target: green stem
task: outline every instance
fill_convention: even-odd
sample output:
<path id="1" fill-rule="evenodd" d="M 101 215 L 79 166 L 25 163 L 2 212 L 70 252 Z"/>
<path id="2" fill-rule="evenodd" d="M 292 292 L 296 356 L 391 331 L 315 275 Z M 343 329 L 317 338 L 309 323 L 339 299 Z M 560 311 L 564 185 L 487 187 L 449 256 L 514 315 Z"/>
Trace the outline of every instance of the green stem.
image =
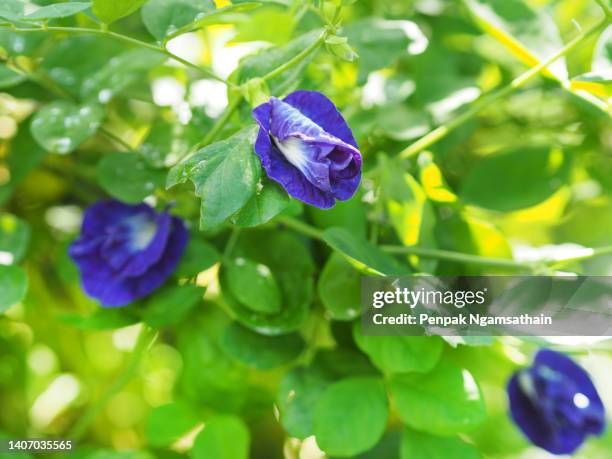
<path id="1" fill-rule="evenodd" d="M 157 332 L 143 324 L 143 327 L 135 347 L 123 371 L 107 389 L 102 395 L 85 413 L 75 424 L 66 436 L 71 439 L 78 440 L 86 433 L 91 423 L 104 408 L 111 398 L 121 390 L 135 375 L 138 370 L 142 358 L 153 343 L 157 336 Z"/>
<path id="2" fill-rule="evenodd" d="M 485 108 L 505 97 L 517 89 L 523 86 L 551 64 L 583 42 L 593 35 L 604 29 L 610 21 L 608 18 L 601 22 L 580 34 L 569 42 L 565 46 L 545 60 L 517 77 L 504 87 L 496 91 L 486 94 L 469 109 L 447 123 L 436 128 L 415 142 L 399 153 L 399 158 L 409 158 L 421 152 L 446 136 L 452 131 L 477 115 Z"/>
<path id="3" fill-rule="evenodd" d="M 223 114 L 219 117 L 203 139 L 192 147 L 185 155 L 177 160 L 177 163 L 185 161 L 196 153 L 202 148 L 212 143 L 237 109 L 242 101 L 242 96 L 238 95 L 226 108 Z"/>
<path id="4" fill-rule="evenodd" d="M 231 117 L 237 109 L 242 101 L 242 95 L 237 95 L 236 97 L 226 108 L 224 112 L 217 120 L 203 139 L 203 140 L 194 147 L 194 150 L 196 150 L 211 143 L 217 136 L 225 126 Z"/>
<path id="5" fill-rule="evenodd" d="M 544 259 L 532 262 L 523 262 L 511 259 L 498 258 L 482 256 L 452 251 L 409 246 L 384 245 L 379 247 L 385 252 L 396 255 L 414 255 L 427 258 L 459 262 L 469 264 L 493 267 L 511 268 L 522 270 L 532 270 L 539 267 L 545 266 L 553 268 L 593 258 L 604 255 L 612 254 L 612 246 L 606 246 L 599 248 L 593 249 L 587 254 L 556 260 Z M 297 219 L 286 216 L 278 216 L 275 221 L 289 228 L 308 237 L 325 242 L 323 231 Z"/>
<path id="6" fill-rule="evenodd" d="M 609 1 L 610 0 L 595 0 L 602 9 L 605 14 L 609 17 L 612 16 L 612 7 L 608 4 L 605 3 Z"/>
<path id="7" fill-rule="evenodd" d="M 103 127 L 100 127 L 99 130 L 100 132 L 111 140 L 122 146 L 122 147 L 128 151 L 133 151 L 134 149 L 132 146 L 120 137 L 116 135 L 107 129 Z"/>
<path id="8" fill-rule="evenodd" d="M 599 248 L 591 249 L 591 251 L 582 255 L 567 258 L 558 260 L 552 260 L 546 263 L 550 266 L 554 268 L 558 268 L 572 264 L 601 256 L 612 254 L 612 246 L 605 246 Z"/>
<path id="9" fill-rule="evenodd" d="M 240 235 L 240 228 L 234 227 L 231 232 L 229 237 L 226 243 L 222 259 L 225 262 L 229 261 L 234 248 L 236 245 Z"/>
<path id="10" fill-rule="evenodd" d="M 209 69 L 190 62 L 172 53 L 165 48 L 151 43 L 146 42 L 105 29 L 98 29 L 75 27 L 47 26 L 48 27 L 32 27 L 24 28 L 6 24 L 2 24 L 1 27 L 7 28 L 14 32 L 44 32 L 48 31 L 55 32 L 78 33 L 107 36 L 117 40 L 143 48 L 152 50 L 164 54 L 169 58 L 186 66 L 198 71 L 209 78 L 222 82 L 233 87 L 233 84 L 218 76 L 213 71 Z"/>
<path id="11" fill-rule="evenodd" d="M 276 219 L 277 222 L 295 231 L 322 242 L 325 242 L 322 231 L 314 227 L 294 218 L 280 215 Z"/>
<path id="12" fill-rule="evenodd" d="M 390 246 L 381 246 L 381 249 L 390 254 L 396 254 L 415 255 L 426 258 L 430 258 L 449 261 L 454 261 L 462 263 L 492 267 L 523 269 L 532 270 L 536 265 L 532 263 L 522 262 L 511 259 L 498 258 L 481 256 L 451 251 L 410 246 Z"/>
<path id="13" fill-rule="evenodd" d="M 282 74 L 294 66 L 300 63 L 312 53 L 317 50 L 320 46 L 325 40 L 331 31 L 327 27 L 316 40 L 303 50 L 288 61 L 265 75 L 261 77 L 265 82 Z"/>

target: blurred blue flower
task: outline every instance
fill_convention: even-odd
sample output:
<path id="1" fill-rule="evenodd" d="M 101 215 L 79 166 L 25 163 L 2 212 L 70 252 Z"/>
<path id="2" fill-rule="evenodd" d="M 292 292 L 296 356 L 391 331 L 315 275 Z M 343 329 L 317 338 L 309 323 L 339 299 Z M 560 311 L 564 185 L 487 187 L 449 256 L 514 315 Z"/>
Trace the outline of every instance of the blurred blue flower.
<path id="1" fill-rule="evenodd" d="M 605 428 L 605 411 L 601 400 L 587 372 L 565 355 L 549 350 L 539 350 L 531 367 L 515 373 L 508 384 L 511 414 L 515 422 L 532 443 L 554 454 L 571 454 L 580 446 L 588 435 L 601 435 Z"/>
<path id="2" fill-rule="evenodd" d="M 188 233 L 182 220 L 169 215 L 167 211 L 159 213 L 146 204 L 130 205 L 113 200 L 105 200 L 92 205 L 85 211 L 80 237 L 71 244 L 69 253 L 76 263 L 80 271 L 83 288 L 88 295 L 99 300 L 103 306 L 110 307 L 124 306 L 135 300 L 146 296 L 161 286 L 175 269 L 184 251 L 188 238 Z"/>
<path id="3" fill-rule="evenodd" d="M 254 147 L 269 178 L 281 184 L 291 196 L 319 208 L 331 208 L 337 200 L 347 200 L 353 196 L 360 182 L 361 176 L 361 156 L 356 142 L 348 125 L 333 103 L 321 93 L 310 91 L 295 91 L 282 100 L 272 97 L 269 102 L 260 105 L 253 110 L 253 115 L 261 127 Z"/>

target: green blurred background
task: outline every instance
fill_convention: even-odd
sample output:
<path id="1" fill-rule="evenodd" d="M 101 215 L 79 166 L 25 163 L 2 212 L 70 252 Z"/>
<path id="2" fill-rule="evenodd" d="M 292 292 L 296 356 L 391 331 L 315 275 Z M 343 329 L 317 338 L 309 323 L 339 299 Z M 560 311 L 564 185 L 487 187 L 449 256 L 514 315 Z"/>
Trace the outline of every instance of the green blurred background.
<path id="1" fill-rule="evenodd" d="M 65 437 L 92 406 L 100 406 L 72 457 L 121 458 L 185 458 L 204 419 L 218 412 L 239 414 L 250 426 L 252 458 L 324 458 L 311 436 L 304 441 L 288 438 L 278 421 L 277 390 L 288 367 L 259 371 L 233 361 L 220 347 L 218 337 L 229 320 L 217 280 L 218 259 L 227 239 L 227 228 L 197 233 L 198 204 L 190 187 L 164 191 L 165 168 L 199 142 L 228 103 L 226 86 L 184 66 L 145 54 L 125 54 L 135 47 L 103 35 L 54 33 L 20 33 L 1 28 L 0 37 L 0 189 L 0 252 L 11 256 L 1 264 L 19 262 L 28 274 L 27 297 L 0 314 L 0 432 L 11 438 Z M 288 80 L 273 80 L 269 89 L 277 96 L 296 86 L 323 92 L 341 108 L 357 138 L 365 159 L 363 191 L 354 199 L 325 213 L 292 202 L 287 212 L 317 227 L 343 226 L 373 241 L 449 250 L 483 256 L 529 260 L 580 255 L 592 248 L 612 245 L 612 131 L 609 82 L 586 82 L 579 77 L 596 68 L 612 70 L 612 29 L 588 39 L 535 80 L 486 108 L 412 160 L 400 162 L 396 154 L 435 127 L 455 119 L 484 94 L 503 86 L 602 18 L 600 7 L 591 0 L 526 0 L 530 13 L 508 1 L 505 23 L 460 0 L 360 0 L 343 8 L 343 33 L 360 58 L 352 62 L 339 60 L 337 50 L 323 49 Z M 78 231 L 83 207 L 108 194 L 138 200 L 151 193 L 158 202 L 176 201 L 176 213 L 192 221 L 193 236 L 207 246 L 196 254 L 203 270 L 196 283 L 207 288 L 204 301 L 198 295 L 185 315 L 162 321 L 155 341 L 139 362 L 130 359 L 142 328 L 138 305 L 131 311 L 103 311 L 81 292 L 77 272 L 65 250 Z M 612 346 L 611 342 L 577 338 L 556 342 L 499 338 L 484 346 L 444 345 L 444 358 L 470 369 L 485 393 L 487 416 L 482 424 L 464 436 L 484 457 L 540 459 L 549 455 L 529 446 L 508 419 L 504 386 L 513 369 L 527 363 L 536 346 L 547 345 L 571 353 L 591 372 L 607 407 L 612 407 Z M 217 74 L 239 82 L 258 74 L 257 60 L 246 63 L 245 57 L 270 49 L 304 49 L 292 41 L 324 24 L 309 2 L 275 1 L 169 40 L 168 49 L 186 59 L 212 68 Z M 328 366 L 353 374 L 361 372 L 349 321 L 333 320 L 328 309 L 335 301 L 319 282 L 330 249 L 300 238 L 312 260 L 303 298 L 313 296 L 309 316 L 300 329 L 309 348 L 298 362 L 329 358 Z M 73 153 L 47 152 L 32 136 L 30 124 L 35 113 L 52 100 L 93 100 L 104 107 L 103 131 L 88 133 Z M 493 274 L 506 272 L 481 266 L 411 258 L 415 271 L 443 274 Z M 126 147 L 136 148 L 148 173 L 134 178 L 132 169 L 101 171 L 100 159 Z M 154 42 L 137 11 L 110 26 L 113 31 L 149 42 Z M 262 230 L 244 230 L 242 244 L 283 250 L 265 240 L 290 231 L 271 222 Z M 595 275 L 612 275 L 612 256 L 601 256 L 558 269 Z M 363 458 L 395 459 L 400 421 L 392 414 L 388 433 L 378 450 Z M 612 433 L 591 442 L 575 457 L 594 459 L 611 457 Z M 55 25 L 98 27 L 90 11 L 53 21 Z M 222 132 L 224 138 L 249 120 L 249 108 L 244 104 Z M 135 450 L 115 457 L 110 450 Z M 142 183 L 153 187 L 143 194 Z"/>

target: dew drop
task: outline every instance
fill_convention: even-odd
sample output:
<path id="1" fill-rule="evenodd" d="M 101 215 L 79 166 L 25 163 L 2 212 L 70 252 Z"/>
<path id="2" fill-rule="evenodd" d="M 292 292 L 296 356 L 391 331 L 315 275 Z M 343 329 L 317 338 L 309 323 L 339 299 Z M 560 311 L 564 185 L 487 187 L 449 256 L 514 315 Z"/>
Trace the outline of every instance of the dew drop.
<path id="1" fill-rule="evenodd" d="M 244 266 L 246 264 L 246 260 L 244 258 L 240 257 L 235 259 L 235 264 L 238 266 Z"/>
<path id="2" fill-rule="evenodd" d="M 258 264 L 256 268 L 257 268 L 257 272 L 260 276 L 268 278 L 266 277 L 268 277 L 272 274 L 271 273 L 268 267 L 262 264 Z"/>
<path id="3" fill-rule="evenodd" d="M 111 98 L 113 94 L 111 90 L 107 88 L 100 90 L 98 94 L 98 99 L 101 103 L 105 103 L 109 101 Z"/>
<path id="4" fill-rule="evenodd" d="M 71 151 L 72 146 L 72 142 L 70 138 L 65 137 L 55 139 L 51 142 L 52 150 L 60 154 L 65 154 Z"/>

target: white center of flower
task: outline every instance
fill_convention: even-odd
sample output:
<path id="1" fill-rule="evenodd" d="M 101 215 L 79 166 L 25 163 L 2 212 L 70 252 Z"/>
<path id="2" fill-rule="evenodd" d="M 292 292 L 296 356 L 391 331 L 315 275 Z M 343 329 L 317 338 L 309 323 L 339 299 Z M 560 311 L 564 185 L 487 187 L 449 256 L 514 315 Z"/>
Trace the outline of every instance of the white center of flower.
<path id="1" fill-rule="evenodd" d="M 149 246 L 157 231 L 157 226 L 155 222 L 143 215 L 138 215 L 131 218 L 129 222 L 132 231 L 131 238 L 131 244 L 132 248 L 139 251 L 144 249 Z"/>
<path id="2" fill-rule="evenodd" d="M 532 378 L 530 374 L 524 371 L 519 373 L 518 381 L 520 388 L 523 392 L 527 396 L 532 399 L 536 397 L 536 393 Z"/>
<path id="3" fill-rule="evenodd" d="M 583 409 L 589 406 L 590 402 L 587 396 L 581 393 L 576 393 L 573 398 L 573 401 L 576 407 Z"/>
<path id="4" fill-rule="evenodd" d="M 305 155 L 303 153 L 302 147 L 303 141 L 295 137 L 290 137 L 281 142 L 276 137 L 272 136 L 274 142 L 283 155 L 290 163 L 296 167 L 301 170 L 306 161 Z"/>

